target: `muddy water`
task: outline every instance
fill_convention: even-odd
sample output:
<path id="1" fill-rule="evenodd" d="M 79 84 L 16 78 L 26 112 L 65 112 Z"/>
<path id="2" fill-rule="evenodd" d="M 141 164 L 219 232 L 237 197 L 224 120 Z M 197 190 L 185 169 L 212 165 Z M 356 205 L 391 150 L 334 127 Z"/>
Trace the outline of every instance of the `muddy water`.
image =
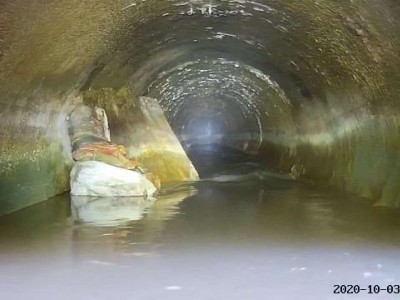
<path id="1" fill-rule="evenodd" d="M 366 200 L 348 194 L 293 181 L 288 177 L 261 169 L 255 162 L 238 162 L 222 172 L 208 172 L 204 163 L 202 173 L 206 179 L 199 183 L 180 186 L 161 195 L 157 201 L 138 199 L 71 199 L 67 194 L 0 219 L 0 299 L 224 299 L 397 299 L 400 295 L 389 295 L 382 291 L 377 295 L 368 295 L 366 291 L 351 295 L 341 296 L 333 293 L 335 284 L 356 284 L 366 288 L 373 283 L 385 287 L 389 284 L 400 284 L 400 212 L 374 207 Z"/>

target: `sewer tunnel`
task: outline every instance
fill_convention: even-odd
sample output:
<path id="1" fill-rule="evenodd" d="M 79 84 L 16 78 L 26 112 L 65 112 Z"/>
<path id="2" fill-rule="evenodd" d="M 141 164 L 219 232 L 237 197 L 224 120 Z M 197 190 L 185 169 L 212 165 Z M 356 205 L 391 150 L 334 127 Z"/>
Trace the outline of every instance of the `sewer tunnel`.
<path id="1" fill-rule="evenodd" d="M 394 1 L 340 2 L 296 1 L 91 1 L 79 2 L 70 0 L 47 3 L 38 2 L 4 1 L 1 5 L 1 31 L 0 48 L 2 125 L 1 130 L 1 166 L 2 188 L 6 196 L 1 205 L 4 212 L 13 211 L 68 190 L 68 171 L 70 167 L 63 118 L 73 101 L 72 95 L 92 89 L 129 87 L 134 96 L 150 96 L 158 100 L 171 126 L 185 148 L 209 145 L 222 145 L 262 158 L 266 165 L 300 178 L 336 187 L 366 197 L 386 206 L 397 206 L 399 202 L 398 102 L 399 88 L 399 24 L 396 16 L 400 6 Z M 24 203 L 10 199 L 21 191 L 21 186 L 30 200 Z M 123 105 L 113 104 L 123 111 Z"/>
<path id="2" fill-rule="evenodd" d="M 335 296 L 334 284 L 359 284 L 365 293 L 397 292 L 400 275 L 398 270 L 400 179 L 400 4 L 395 0 L 318 1 L 314 0 L 73 0 L 42 1 L 36 0 L 0 1 L 0 213 L 0 253 L 2 292 L 6 299 L 24 299 L 28 295 L 44 299 L 57 292 L 58 299 L 88 299 L 88 294 L 97 299 L 121 298 L 172 299 L 330 299 Z M 141 116 L 134 112 L 143 97 L 156 100 L 176 137 L 200 174 L 201 181 L 184 185 L 172 193 L 161 194 L 155 203 L 134 199 L 73 199 L 70 207 L 69 176 L 73 163 L 66 118 L 77 104 L 86 101 L 104 109 L 108 117 L 112 143 L 125 146 L 133 158 L 137 153 L 138 137 L 156 145 L 152 150 L 169 153 L 165 161 L 148 157 L 145 164 L 163 165 L 165 178 L 179 174 L 169 167 L 182 161 L 160 146 L 157 135 L 139 134 L 145 127 L 136 125 Z M 237 174 L 232 165 L 249 172 Z M 353 299 L 365 299 L 362 291 Z"/>

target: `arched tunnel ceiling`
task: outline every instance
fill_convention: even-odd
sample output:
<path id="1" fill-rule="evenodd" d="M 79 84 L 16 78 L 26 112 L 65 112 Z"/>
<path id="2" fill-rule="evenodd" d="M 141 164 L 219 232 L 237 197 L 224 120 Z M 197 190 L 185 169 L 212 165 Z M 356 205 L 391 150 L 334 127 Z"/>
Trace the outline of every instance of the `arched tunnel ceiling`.
<path id="1" fill-rule="evenodd" d="M 224 133 L 239 134 L 244 127 L 251 137 L 258 136 L 258 150 L 269 163 L 284 171 L 334 185 L 383 202 L 397 203 L 399 191 L 392 185 L 399 173 L 396 166 L 400 160 L 398 151 L 400 76 L 400 4 L 395 0 L 322 1 L 318 0 L 194 0 L 185 1 L 163 0 L 86 1 L 68 0 L 42 2 L 17 0 L 0 2 L 0 99 L 3 122 L 2 134 L 4 153 L 14 148 L 15 136 L 24 136 L 28 145 L 31 137 L 47 139 L 50 131 L 46 126 L 59 121 L 65 108 L 62 103 L 72 103 L 67 96 L 88 89 L 131 87 L 135 96 L 147 94 L 158 98 L 176 130 L 216 120 L 218 108 L 224 114 L 214 126 Z M 14 161 L 10 153 L 1 161 Z M 196 75 L 196 64 L 204 75 Z M 29 157 L 23 150 L 19 157 Z M 183 67 L 187 72 L 173 71 Z M 179 100 L 176 96 L 191 94 Z M 199 105 L 202 97 L 205 105 Z M 198 79 L 190 81 L 195 74 Z M 263 75 L 257 79 L 254 74 Z"/>
<path id="2" fill-rule="evenodd" d="M 398 56 L 399 30 L 397 14 L 400 6 L 394 1 L 317 1 L 313 0 L 293 1 L 223 1 L 132 1 L 77 1 L 69 0 L 44 3 L 37 1 L 3 1 L 1 12 L 1 68 L 2 78 L 21 83 L 28 80 L 39 81 L 46 77 L 49 81 L 58 77 L 76 75 L 95 67 L 104 66 L 104 80 L 114 78 L 115 84 L 121 84 L 121 79 L 133 74 L 146 60 L 161 50 L 199 42 L 210 38 L 232 40 L 250 44 L 255 51 L 261 49 L 263 53 L 263 60 L 284 72 L 295 74 L 317 90 L 322 85 L 334 86 L 353 78 L 361 86 L 382 87 L 386 82 L 385 72 L 390 72 Z M 374 77 L 369 76 L 374 72 Z"/>
<path id="3" fill-rule="evenodd" d="M 278 83 L 288 96 L 295 110 L 305 103 L 316 102 L 318 106 L 326 106 L 330 94 L 341 94 L 345 88 L 352 90 L 362 100 L 342 101 L 340 109 L 334 109 L 340 114 L 366 105 L 374 111 L 382 109 L 381 102 L 378 107 L 370 105 L 376 100 L 383 101 L 398 92 L 396 63 L 399 56 L 399 27 L 395 16 L 399 8 L 395 1 L 336 1 L 216 1 L 106 1 L 94 2 L 61 1 L 43 4 L 35 1 L 25 2 L 4 2 L 2 12 L 3 27 L 1 73 L 4 82 L 24 86 L 36 87 L 46 85 L 51 88 L 66 89 L 75 84 L 85 87 L 117 87 L 132 84 L 137 94 L 142 94 L 148 86 L 161 72 L 193 59 L 200 55 L 243 62 L 265 73 Z M 394 103 L 388 100 L 387 104 L 390 108 Z M 294 118 L 303 118 L 296 114 Z"/>

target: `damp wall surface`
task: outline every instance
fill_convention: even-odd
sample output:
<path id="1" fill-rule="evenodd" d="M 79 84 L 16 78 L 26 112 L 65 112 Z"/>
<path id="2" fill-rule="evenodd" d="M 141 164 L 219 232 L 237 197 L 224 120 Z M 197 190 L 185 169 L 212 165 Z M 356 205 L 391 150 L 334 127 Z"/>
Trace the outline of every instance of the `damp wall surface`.
<path id="1" fill-rule="evenodd" d="M 172 127 L 184 146 L 212 142 L 223 143 L 251 153 L 259 153 L 267 165 L 301 178 L 347 190 L 374 200 L 381 205 L 400 206 L 399 98 L 400 94 L 400 4 L 394 0 L 319 1 L 313 0 L 219 0 L 169 1 L 165 0 L 129 1 L 80 1 L 72 0 L 50 1 L 0 1 L 0 213 L 10 212 L 68 190 L 68 174 L 71 162 L 66 134 L 65 116 L 81 91 L 92 89 L 130 87 L 134 96 L 146 95 L 158 99 Z"/>

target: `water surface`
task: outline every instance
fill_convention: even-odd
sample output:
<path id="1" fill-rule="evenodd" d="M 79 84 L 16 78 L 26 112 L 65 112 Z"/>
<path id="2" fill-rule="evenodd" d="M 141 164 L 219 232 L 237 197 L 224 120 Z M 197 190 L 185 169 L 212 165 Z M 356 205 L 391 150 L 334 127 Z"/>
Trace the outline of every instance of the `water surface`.
<path id="1" fill-rule="evenodd" d="M 0 286 L 3 299 L 243 299 L 397 299 L 398 295 L 369 295 L 365 294 L 341 296 L 333 294 L 333 284 L 357 284 L 364 286 L 371 284 L 400 284 L 400 215 L 398 211 L 374 207 L 369 201 L 346 193 L 293 181 L 287 176 L 262 169 L 254 162 L 238 162 L 227 170 L 211 173 L 203 166 L 204 181 L 183 185 L 163 193 L 156 201 L 139 199 L 115 199 L 87 202 L 76 208 L 68 195 L 63 195 L 0 219 Z"/>

